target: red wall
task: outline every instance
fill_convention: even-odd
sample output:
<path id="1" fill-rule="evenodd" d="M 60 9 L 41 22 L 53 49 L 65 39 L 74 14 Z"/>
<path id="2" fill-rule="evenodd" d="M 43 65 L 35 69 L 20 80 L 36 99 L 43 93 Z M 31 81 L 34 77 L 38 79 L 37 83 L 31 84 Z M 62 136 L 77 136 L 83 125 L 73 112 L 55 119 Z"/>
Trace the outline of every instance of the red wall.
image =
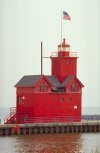
<path id="1" fill-rule="evenodd" d="M 59 79 L 62 83 L 66 77 L 70 75 L 72 75 L 76 76 L 77 74 L 77 57 L 51 57 L 52 63 L 52 75 L 56 75 Z"/>
<path id="2" fill-rule="evenodd" d="M 19 101 L 17 101 L 17 108 L 18 118 L 18 122 L 24 123 L 25 114 L 26 115 L 28 115 L 28 117 L 34 117 L 41 116 L 39 117 L 60 116 L 79 116 L 81 119 L 81 93 L 70 93 L 66 94 L 62 93 L 29 93 L 23 92 L 25 93 L 18 92 L 17 100 L 19 96 L 20 98 L 21 96 L 22 100 L 19 104 Z M 74 105 L 75 106 L 79 107 L 76 109 L 74 109 Z"/>

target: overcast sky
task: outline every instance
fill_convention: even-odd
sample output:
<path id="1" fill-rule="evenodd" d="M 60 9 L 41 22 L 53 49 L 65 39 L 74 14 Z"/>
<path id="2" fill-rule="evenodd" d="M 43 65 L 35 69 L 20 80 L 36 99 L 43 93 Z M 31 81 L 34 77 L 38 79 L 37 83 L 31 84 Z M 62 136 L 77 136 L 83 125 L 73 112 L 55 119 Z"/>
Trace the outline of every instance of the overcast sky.
<path id="1" fill-rule="evenodd" d="M 40 41 L 43 41 L 43 50 L 45 56 L 50 56 L 51 52 L 57 51 L 57 46 L 60 42 L 61 30 L 61 9 L 67 11 L 71 17 L 71 21 L 63 21 L 63 37 L 67 39 L 68 42 L 71 46 L 71 52 L 78 52 L 78 77 L 85 86 L 83 90 L 83 106 L 100 106 L 100 44 L 100 0 L 39 0 L 41 1 L 33 0 L 0 0 L 0 88 L 0 107 L 4 106 L 5 107 L 15 106 L 16 100 L 16 91 L 14 86 L 23 75 L 29 75 L 40 74 Z M 51 74 L 51 64 L 49 59 L 44 59 L 44 63 L 43 74 Z"/>

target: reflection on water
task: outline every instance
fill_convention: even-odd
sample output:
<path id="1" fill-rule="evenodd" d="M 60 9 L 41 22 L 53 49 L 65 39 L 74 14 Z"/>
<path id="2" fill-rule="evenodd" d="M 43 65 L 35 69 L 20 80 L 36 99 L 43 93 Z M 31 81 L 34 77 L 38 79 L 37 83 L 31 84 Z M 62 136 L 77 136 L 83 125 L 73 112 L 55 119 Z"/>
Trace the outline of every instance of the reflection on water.
<path id="1" fill-rule="evenodd" d="M 35 150 L 35 152 L 47 153 L 58 152 L 58 153 L 63 151 L 64 152 L 70 152 L 70 149 L 72 153 L 73 152 L 79 150 L 80 146 L 79 142 L 80 138 L 80 135 L 70 134 L 71 135 L 61 134 L 51 134 L 53 135 L 47 134 L 49 135 L 36 135 L 33 137 L 32 135 L 29 139 L 29 137 L 25 137 L 24 141 L 27 140 L 25 143 L 19 145 L 21 146 L 19 147 L 23 149 L 22 150 L 22 151 L 27 152 L 31 151 L 32 153 L 32 150 Z M 19 137 L 17 140 L 19 143 L 20 139 L 22 141 L 23 141 L 23 137 L 22 139 L 21 136 L 19 141 Z M 29 145 L 29 147 L 25 147 L 28 145 Z M 24 144 L 24 148 L 22 148 L 23 147 Z"/>
<path id="2" fill-rule="evenodd" d="M 0 140 L 0 153 L 91 153 L 95 150 L 100 146 L 100 134 L 98 133 L 81 134 L 77 133 L 78 134 L 45 134 L 29 135 L 23 136 L 1 137 Z"/>

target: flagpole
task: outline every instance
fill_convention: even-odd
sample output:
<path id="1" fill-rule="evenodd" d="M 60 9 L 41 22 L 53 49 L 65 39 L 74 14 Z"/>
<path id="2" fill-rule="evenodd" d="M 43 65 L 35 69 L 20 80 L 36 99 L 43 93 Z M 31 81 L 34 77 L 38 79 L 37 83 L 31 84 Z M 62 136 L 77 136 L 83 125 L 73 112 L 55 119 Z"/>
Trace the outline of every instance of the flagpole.
<path id="1" fill-rule="evenodd" d="M 61 50 L 62 48 L 62 27 L 63 29 L 62 20 L 62 8 L 61 11 Z"/>
<path id="2" fill-rule="evenodd" d="M 61 11 L 61 43 L 62 41 L 62 9 Z"/>

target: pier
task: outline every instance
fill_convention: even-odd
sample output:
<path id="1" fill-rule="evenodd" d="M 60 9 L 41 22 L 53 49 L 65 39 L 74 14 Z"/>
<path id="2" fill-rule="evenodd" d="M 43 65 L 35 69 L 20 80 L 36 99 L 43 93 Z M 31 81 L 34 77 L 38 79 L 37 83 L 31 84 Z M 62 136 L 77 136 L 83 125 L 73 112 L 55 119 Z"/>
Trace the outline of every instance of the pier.
<path id="1" fill-rule="evenodd" d="M 82 133 L 85 132 L 83 133 L 90 132 L 100 132 L 100 120 L 96 121 L 84 121 L 86 120 L 83 121 L 79 123 L 78 122 L 68 123 L 40 123 L 24 124 L 6 124 L 0 125 L 0 136 L 15 135 L 20 135 L 33 134 L 37 134 L 54 133 L 80 133 L 78 132 Z"/>

